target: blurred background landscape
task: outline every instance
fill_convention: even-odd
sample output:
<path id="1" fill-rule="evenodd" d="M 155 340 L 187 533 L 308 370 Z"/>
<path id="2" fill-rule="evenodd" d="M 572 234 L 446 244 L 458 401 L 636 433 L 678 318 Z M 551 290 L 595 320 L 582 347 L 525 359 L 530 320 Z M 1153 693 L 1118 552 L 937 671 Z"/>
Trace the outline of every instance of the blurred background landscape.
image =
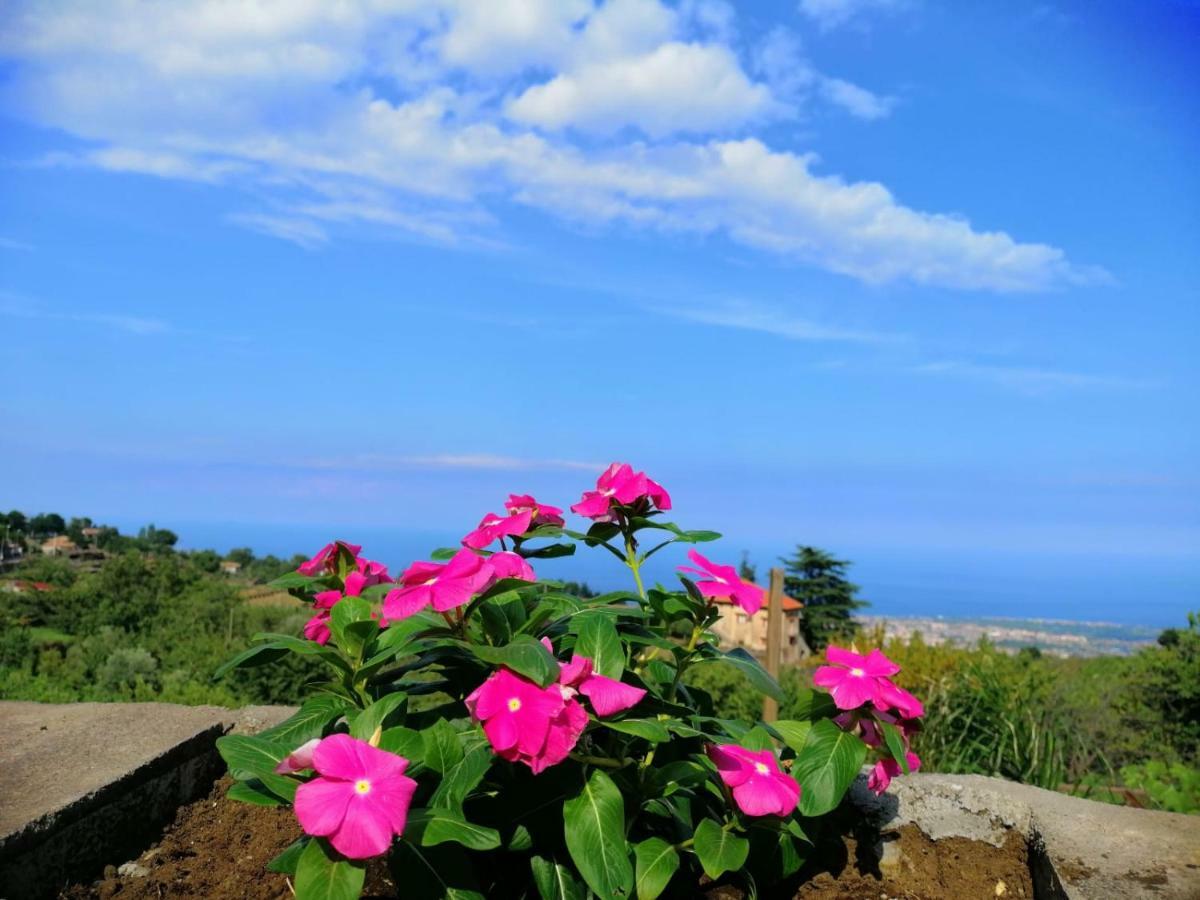
<path id="1" fill-rule="evenodd" d="M 0 13 L 0 438 L 0 694 L 2 699 L 292 703 L 307 674 L 296 661 L 211 678 L 217 665 L 259 630 L 298 631 L 305 612 L 266 584 L 334 537 L 353 541 L 397 571 L 459 538 L 515 490 L 567 507 L 610 460 L 626 460 L 671 489 L 680 525 L 723 532 L 713 558 L 764 573 L 805 546 L 828 554 L 838 591 L 820 602 L 810 573 L 791 572 L 813 651 L 834 639 L 888 647 L 931 710 L 918 750 L 930 770 L 991 773 L 1116 801 L 1193 812 L 1200 802 L 1200 530 L 1200 304 L 1200 96 L 1194 52 L 1200 13 L 1194 2 L 949 4 L 928 0 L 802 0 L 781 6 L 718 0 L 384 4 L 125 2 L 113 8 L 73 2 L 7 4 Z M 610 590 L 620 579 L 597 555 L 543 562 L 538 574 Z M 735 680 L 714 685 L 732 714 L 752 714 L 753 695 Z M 662 553 L 646 573 L 667 582 L 680 559 Z M 786 677 L 807 679 L 810 659 Z"/>

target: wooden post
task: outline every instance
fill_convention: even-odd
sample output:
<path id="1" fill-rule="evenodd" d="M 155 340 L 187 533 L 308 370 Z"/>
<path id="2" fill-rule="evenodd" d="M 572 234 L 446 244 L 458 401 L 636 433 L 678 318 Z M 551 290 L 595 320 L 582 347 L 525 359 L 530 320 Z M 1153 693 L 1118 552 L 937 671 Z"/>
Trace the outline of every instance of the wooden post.
<path id="1" fill-rule="evenodd" d="M 765 668 L 770 675 L 778 681 L 780 671 L 784 624 L 783 619 L 784 573 L 781 568 L 772 568 L 769 573 L 767 640 Z M 763 721 L 772 722 L 778 718 L 778 702 L 770 697 L 763 697 Z"/>

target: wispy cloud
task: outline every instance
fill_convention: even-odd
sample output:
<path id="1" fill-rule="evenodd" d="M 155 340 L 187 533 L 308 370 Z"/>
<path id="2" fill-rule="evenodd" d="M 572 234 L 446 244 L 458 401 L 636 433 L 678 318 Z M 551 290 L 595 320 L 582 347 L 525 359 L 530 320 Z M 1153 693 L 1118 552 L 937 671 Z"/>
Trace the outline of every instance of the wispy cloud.
<path id="1" fill-rule="evenodd" d="M 1043 393 L 1062 390 L 1147 390 L 1163 387 L 1163 381 L 1117 375 L 1087 373 L 1036 367 L 985 363 L 957 360 L 943 360 L 923 363 L 909 368 L 910 372 L 921 375 L 962 378 L 987 382 L 1028 393 Z"/>
<path id="2" fill-rule="evenodd" d="M 779 308 L 741 300 L 706 306 L 676 307 L 656 307 L 655 312 L 703 324 L 765 333 L 789 340 L 819 342 L 842 342 L 868 344 L 895 344 L 909 340 L 907 335 L 847 328 L 796 316 Z"/>
<path id="3" fill-rule="evenodd" d="M 230 222 L 310 248 L 362 224 L 445 243 L 474 244 L 504 235 L 502 218 L 515 203 L 594 228 L 629 226 L 670 236 L 724 237 L 746 247 L 871 283 L 909 282 L 972 290 L 1035 291 L 1103 281 L 1104 271 L 1072 262 L 1060 248 L 978 228 L 962 217 L 905 206 L 883 183 L 844 180 L 811 155 L 778 144 L 771 123 L 800 116 L 810 102 L 831 104 L 863 119 L 881 118 L 892 108 L 890 99 L 815 68 L 795 40 L 741 34 L 709 3 L 536 3 L 514 18 L 505 4 L 435 0 L 422 4 L 285 4 L 266 18 L 253 6 L 201 0 L 110 7 L 74 0 L 49 5 L 19 0 L 9 12 L 1 53 L 16 64 L 5 95 L 15 115 L 90 141 L 90 150 L 46 161 L 238 187 L 262 198 L 264 209 L 234 213 Z M 804 0 L 806 14 L 829 27 L 892 5 L 895 0 Z"/>
<path id="4" fill-rule="evenodd" d="M 605 463 L 558 459 L 534 459 L 492 454 L 453 454 L 413 455 L 359 454 L 350 456 L 317 458 L 295 461 L 294 465 L 303 468 L 336 470 L 379 471 L 413 469 L 449 469 L 514 471 L 521 470 L 572 470 L 598 472 L 605 468 Z"/>
<path id="5" fill-rule="evenodd" d="M 51 308 L 36 300 L 19 294 L 0 290 L 0 316 L 37 320 L 78 323 L 99 325 L 137 336 L 157 336 L 162 335 L 193 336 L 233 343 L 245 343 L 248 339 L 243 335 L 217 334 L 179 327 L 163 319 L 108 312 L 88 312 L 64 310 Z"/>
<path id="6" fill-rule="evenodd" d="M 164 334 L 173 330 L 168 323 L 159 319 L 121 314 L 53 311 L 18 295 L 7 292 L 0 292 L 0 315 L 20 318 L 95 323 L 136 335 Z"/>

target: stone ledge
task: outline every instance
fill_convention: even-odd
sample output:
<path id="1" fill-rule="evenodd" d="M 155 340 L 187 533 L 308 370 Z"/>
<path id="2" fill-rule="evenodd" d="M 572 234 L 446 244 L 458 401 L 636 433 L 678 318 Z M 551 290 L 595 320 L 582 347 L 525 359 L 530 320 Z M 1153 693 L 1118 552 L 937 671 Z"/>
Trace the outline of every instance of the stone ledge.
<path id="1" fill-rule="evenodd" d="M 9 898 L 45 896 L 69 880 L 90 875 L 121 856 L 125 849 L 144 846 L 154 839 L 179 806 L 205 793 L 222 770 L 222 763 L 215 751 L 215 739 L 232 730 L 251 732 L 264 729 L 292 714 L 287 707 L 250 707 L 240 710 L 147 703 L 125 704 L 0 702 L 0 798 L 0 883 Z"/>
<path id="2" fill-rule="evenodd" d="M 1151 897 L 1161 900 L 1195 900 L 1200 897 L 1200 817 L 1118 807 L 993 778 L 969 775 L 918 774 L 894 780 L 888 794 L 875 798 L 861 777 L 852 790 L 851 801 L 868 815 L 882 832 L 912 823 L 932 839 L 962 837 L 1000 845 L 1011 830 L 1028 840 L 1034 857 L 1033 873 L 1039 897 L 1072 900 L 1117 900 Z"/>

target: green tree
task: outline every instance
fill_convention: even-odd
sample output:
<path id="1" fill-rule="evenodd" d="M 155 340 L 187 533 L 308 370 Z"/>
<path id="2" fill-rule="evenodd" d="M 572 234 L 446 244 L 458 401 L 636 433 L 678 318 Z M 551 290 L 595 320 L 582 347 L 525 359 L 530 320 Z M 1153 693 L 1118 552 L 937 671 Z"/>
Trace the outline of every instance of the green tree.
<path id="1" fill-rule="evenodd" d="M 757 583 L 757 568 L 750 560 L 748 551 L 743 550 L 739 567 L 739 577 L 746 581 Z"/>
<path id="2" fill-rule="evenodd" d="M 29 520 L 29 530 L 32 534 L 41 535 L 62 534 L 66 529 L 66 523 L 62 516 L 56 513 L 41 513 Z"/>
<path id="3" fill-rule="evenodd" d="M 858 624 L 853 618 L 854 610 L 870 604 L 856 597 L 859 587 L 845 578 L 849 562 L 837 559 L 823 550 L 799 544 L 793 556 L 781 559 L 786 573 L 784 586 L 786 594 L 803 603 L 805 607 L 801 621 L 802 636 L 815 653 L 840 636 L 857 632 Z"/>
<path id="4" fill-rule="evenodd" d="M 13 534 L 22 533 L 26 532 L 29 525 L 25 516 L 21 511 L 13 509 L 6 515 L 6 523 Z"/>
<path id="5" fill-rule="evenodd" d="M 252 549 L 247 547 L 239 547 L 237 548 L 232 548 L 225 557 L 227 560 L 239 563 L 244 568 L 248 567 L 255 562 L 255 555 Z"/>

